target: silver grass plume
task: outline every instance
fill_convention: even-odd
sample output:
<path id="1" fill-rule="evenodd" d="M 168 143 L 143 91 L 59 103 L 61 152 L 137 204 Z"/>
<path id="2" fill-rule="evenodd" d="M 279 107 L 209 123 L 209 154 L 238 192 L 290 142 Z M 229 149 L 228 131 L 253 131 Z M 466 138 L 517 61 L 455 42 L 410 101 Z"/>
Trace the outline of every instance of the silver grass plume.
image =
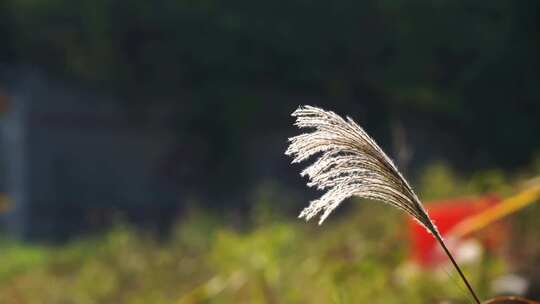
<path id="1" fill-rule="evenodd" d="M 310 128 L 312 132 L 301 134 L 289 139 L 290 144 L 285 154 L 294 157 L 292 163 L 299 163 L 315 155 L 320 155 L 316 161 L 300 173 L 309 178 L 308 186 L 328 191 L 318 199 L 314 200 L 300 213 L 299 217 L 309 220 L 321 212 L 319 224 L 323 222 L 342 201 L 353 196 L 381 201 L 389 204 L 406 212 L 432 233 L 447 254 L 477 302 L 480 303 L 471 287 L 444 243 L 442 237 L 434 224 L 429 217 L 421 202 L 411 187 L 391 160 L 370 136 L 350 117 L 343 118 L 333 112 L 310 106 L 302 106 L 292 113 L 296 120 L 295 125 L 300 128 Z"/>
<path id="2" fill-rule="evenodd" d="M 308 186 L 328 191 L 320 198 L 313 201 L 301 213 L 299 217 L 308 220 L 321 212 L 320 225 L 342 201 L 349 197 L 354 196 L 386 202 L 408 213 L 434 235 L 440 234 L 430 219 L 417 196 L 392 161 L 367 133 L 349 117 L 344 119 L 333 112 L 310 106 L 299 107 L 292 115 L 297 118 L 295 125 L 301 128 L 314 128 L 313 132 L 303 134 L 290 138 L 290 145 L 285 154 L 295 157 L 293 163 L 301 162 L 316 154 L 322 155 L 310 166 L 300 174 L 309 178 Z"/>

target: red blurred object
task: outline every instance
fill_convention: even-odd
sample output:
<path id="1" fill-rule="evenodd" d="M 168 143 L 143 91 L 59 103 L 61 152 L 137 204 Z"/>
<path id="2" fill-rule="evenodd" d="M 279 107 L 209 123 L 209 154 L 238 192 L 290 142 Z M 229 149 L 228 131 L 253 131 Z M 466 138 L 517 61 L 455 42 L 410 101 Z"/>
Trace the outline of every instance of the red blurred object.
<path id="1" fill-rule="evenodd" d="M 453 228 L 462 221 L 500 203 L 501 198 L 494 194 L 490 194 L 476 198 L 460 198 L 436 201 L 427 204 L 426 208 L 430 216 L 439 230 L 443 237 Z M 413 220 L 409 218 L 409 235 L 411 243 L 411 257 L 414 261 L 423 266 L 434 266 L 442 262 L 447 261 L 443 255 L 437 254 L 438 244 L 432 235 L 423 227 Z M 485 239 L 485 245 L 489 246 L 494 243 L 489 237 Z"/>

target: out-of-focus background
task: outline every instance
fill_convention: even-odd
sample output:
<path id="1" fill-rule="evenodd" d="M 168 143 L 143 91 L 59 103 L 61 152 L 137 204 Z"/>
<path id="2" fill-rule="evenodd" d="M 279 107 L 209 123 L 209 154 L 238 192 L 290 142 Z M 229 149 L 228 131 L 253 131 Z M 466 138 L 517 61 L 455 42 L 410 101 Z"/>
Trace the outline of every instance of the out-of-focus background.
<path id="1" fill-rule="evenodd" d="M 230 1 L 2 0 L 0 10 L 0 303 L 471 303 L 465 289 L 425 232 L 397 211 L 375 201 L 349 200 L 321 227 L 295 219 L 298 211 L 321 193 L 307 188 L 298 174 L 303 166 L 292 165 L 284 153 L 288 138 L 298 133 L 289 114 L 302 104 L 316 105 L 356 119 L 395 160 L 448 235 L 448 242 L 483 300 L 501 294 L 518 294 L 540 301 L 540 206 L 538 202 L 540 166 L 540 3 L 532 0 L 454 1 Z"/>

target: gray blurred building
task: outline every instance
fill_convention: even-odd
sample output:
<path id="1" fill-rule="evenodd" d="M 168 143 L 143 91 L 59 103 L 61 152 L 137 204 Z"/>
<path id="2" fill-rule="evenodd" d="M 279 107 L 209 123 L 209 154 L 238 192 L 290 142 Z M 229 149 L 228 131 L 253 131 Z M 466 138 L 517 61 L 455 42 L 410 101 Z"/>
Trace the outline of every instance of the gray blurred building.
<path id="1" fill-rule="evenodd" d="M 78 230 L 101 225 L 114 216 L 114 210 L 126 210 L 136 208 L 141 212 L 153 212 L 177 204 L 178 193 L 174 185 L 168 185 L 166 179 L 160 173 L 174 144 L 173 135 L 169 128 L 166 111 L 146 111 L 145 119 L 134 119 L 119 102 L 103 102 L 105 97 L 96 95 L 88 90 L 50 79 L 43 74 L 31 69 L 0 69 L 0 121 L 1 188 L 10 203 L 0 217 L 5 228 L 17 237 L 27 238 L 69 235 L 70 230 Z"/>

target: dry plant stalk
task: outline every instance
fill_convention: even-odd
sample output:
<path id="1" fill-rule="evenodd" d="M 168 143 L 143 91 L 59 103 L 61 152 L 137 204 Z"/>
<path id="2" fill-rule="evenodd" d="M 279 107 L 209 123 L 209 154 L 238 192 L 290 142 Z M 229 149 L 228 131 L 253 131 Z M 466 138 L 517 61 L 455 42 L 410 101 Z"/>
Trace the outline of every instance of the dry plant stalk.
<path id="1" fill-rule="evenodd" d="M 300 213 L 299 217 L 308 220 L 321 213 L 319 224 L 321 224 L 342 201 L 352 196 L 382 201 L 402 210 L 410 215 L 429 231 L 437 240 L 451 261 L 477 303 L 481 303 L 450 252 L 447 248 L 440 233 L 430 218 L 416 194 L 391 160 L 369 135 L 349 117 L 344 119 L 333 112 L 310 106 L 302 106 L 292 113 L 296 120 L 295 125 L 300 128 L 314 129 L 309 133 L 304 133 L 289 139 L 290 144 L 285 154 L 294 157 L 293 163 L 301 162 L 315 155 L 320 155 L 316 161 L 300 174 L 309 178 L 308 186 L 316 187 L 320 190 L 328 190 L 320 198 L 313 201 Z"/>

